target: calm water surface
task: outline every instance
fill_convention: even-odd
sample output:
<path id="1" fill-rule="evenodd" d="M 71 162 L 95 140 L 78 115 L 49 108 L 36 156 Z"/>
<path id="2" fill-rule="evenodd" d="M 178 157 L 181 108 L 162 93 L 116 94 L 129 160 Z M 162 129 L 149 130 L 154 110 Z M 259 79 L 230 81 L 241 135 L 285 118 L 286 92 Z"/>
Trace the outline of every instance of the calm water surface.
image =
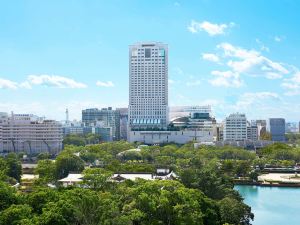
<path id="1" fill-rule="evenodd" d="M 268 187 L 246 186 L 238 185 L 234 188 L 239 191 L 241 195 L 245 198 L 245 203 L 251 206 L 253 212 L 255 216 L 254 220 L 253 225 L 300 225 L 300 188 Z"/>

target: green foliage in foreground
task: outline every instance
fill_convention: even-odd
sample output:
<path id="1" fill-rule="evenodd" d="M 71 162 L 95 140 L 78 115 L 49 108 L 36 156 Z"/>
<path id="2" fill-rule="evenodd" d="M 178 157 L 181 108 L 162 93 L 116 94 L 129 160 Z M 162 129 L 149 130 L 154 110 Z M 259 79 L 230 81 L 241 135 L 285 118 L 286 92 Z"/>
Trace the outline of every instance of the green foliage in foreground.
<path id="1" fill-rule="evenodd" d="M 267 164 L 273 165 L 290 166 L 300 162 L 300 149 L 283 144 L 278 143 L 265 147 L 256 153 L 228 146 L 220 148 L 214 147 L 201 147 L 195 150 L 192 143 L 181 146 L 173 145 L 143 147 L 140 151 L 126 151 L 138 147 L 125 141 L 82 146 L 67 145 L 54 162 L 46 155 L 41 155 L 35 172 L 41 177 L 35 182 L 32 193 L 19 193 L 8 184 L 13 180 L 20 180 L 21 172 L 21 166 L 19 158 L 13 153 L 4 158 L 0 158 L 0 179 L 6 182 L 0 182 L 0 225 L 14 224 L 27 225 L 47 224 L 70 225 L 77 224 L 84 225 L 113 224 L 152 225 L 165 224 L 194 224 L 221 225 L 226 224 L 243 225 L 250 224 L 253 217 L 250 207 L 245 204 L 238 192 L 233 189 L 233 178 L 244 177 L 256 179 L 260 171 Z M 128 181 L 121 183 L 114 183 L 109 179 L 114 172 L 153 172 L 159 167 L 172 169 L 179 177 L 177 181 Z M 51 189 L 47 187 L 48 183 L 58 184 L 58 180 L 68 175 L 70 172 L 85 173 L 81 188 L 76 187 Z M 89 166 L 97 168 L 87 168 Z"/>
<path id="2" fill-rule="evenodd" d="M 140 151 L 126 151 L 138 147 L 125 141 L 83 146 L 66 146 L 54 162 L 46 156 L 40 157 L 36 172 L 40 177 L 34 185 L 32 193 L 19 193 L 7 184 L 10 179 L 19 179 L 21 174 L 19 168 L 20 163 L 16 155 L 0 159 L 0 177 L 5 178 L 0 184 L 0 224 L 24 224 L 29 225 L 45 224 L 71 225 L 76 224 L 84 225 L 113 224 L 152 225 L 165 224 L 179 225 L 188 224 L 214 224 L 219 225 L 228 224 L 243 225 L 250 224 L 253 217 L 250 207 L 245 204 L 238 192 L 233 189 L 233 178 L 240 177 L 248 177 L 256 179 L 260 171 L 266 164 L 277 165 L 293 165 L 300 160 L 300 149 L 281 144 L 274 144 L 260 150 L 257 154 L 241 149 L 226 146 L 221 148 L 213 147 L 201 147 L 195 150 L 192 143 L 181 146 L 173 145 L 143 147 Z M 172 169 L 179 177 L 177 181 L 128 181 L 121 183 L 114 183 L 109 179 L 114 172 L 155 172 L 155 168 L 162 168 Z M 76 187 L 51 189 L 47 187 L 48 183 L 58 184 L 57 180 L 67 176 L 70 172 L 85 173 L 81 188 Z M 90 166 L 96 168 L 86 168 Z"/>
<path id="3" fill-rule="evenodd" d="M 229 222 L 232 224 L 249 224 L 248 221 L 252 216 L 247 206 L 235 198 L 227 197 L 219 201 L 207 197 L 200 189 L 188 188 L 178 181 L 146 181 L 140 180 L 136 182 L 126 182 L 113 186 L 103 188 L 102 191 L 83 188 L 54 189 L 42 188 L 37 188 L 34 192 L 24 195 L 20 195 L 6 185 L 4 191 L 9 190 L 10 194 L 6 198 L 6 204 L 4 204 L 0 212 L 0 225 L 6 225 L 10 224 L 51 225 L 55 224 L 64 225 L 71 225 L 75 224 L 88 225 L 113 224 L 126 225 L 172 224 L 177 225 L 185 224 L 196 225 L 212 224 L 221 225 L 225 222 Z M 0 196 L 4 196 L 2 187 L 0 190 Z M 0 183 L 1 187 L 6 184 Z"/>
<path id="4" fill-rule="evenodd" d="M 7 181 L 11 183 L 15 183 L 16 181 L 20 181 L 22 173 L 22 168 L 21 163 L 17 155 L 13 153 L 9 153 L 5 159 L 4 159 L 0 157 L 0 180 L 5 181 Z"/>
<path id="5" fill-rule="evenodd" d="M 221 225 L 225 223 L 234 224 L 249 224 L 253 216 L 249 207 L 244 204 L 239 194 L 233 190 L 232 176 L 237 174 L 244 175 L 248 173 L 249 163 L 257 156 L 247 151 L 230 147 L 218 148 L 208 148 L 194 149 L 192 144 L 181 146 L 172 145 L 144 147 L 141 151 L 127 153 L 126 150 L 137 148 L 133 145 L 122 141 L 118 142 L 84 146 L 67 146 L 63 152 L 53 161 L 41 156 L 35 172 L 41 177 L 35 182 L 32 193 L 18 193 L 6 184 L 1 182 L 0 197 L 0 225 L 5 224 L 48 225 L 52 224 L 65 225 L 79 224 L 84 225 L 113 224 L 127 225 L 170 224 L 174 225 L 193 224 Z M 168 167 L 179 175 L 178 181 L 149 181 L 139 180 L 135 182 L 127 181 L 120 183 L 111 182 L 110 177 L 115 172 L 154 172 L 157 167 Z M 58 184 L 57 180 L 67 176 L 71 171 L 85 174 L 81 188 L 75 187 L 51 189 L 47 187 L 47 182 Z M 96 168 L 83 168 L 88 165 L 99 166 Z M 4 163 L 8 159 L 3 159 Z"/>

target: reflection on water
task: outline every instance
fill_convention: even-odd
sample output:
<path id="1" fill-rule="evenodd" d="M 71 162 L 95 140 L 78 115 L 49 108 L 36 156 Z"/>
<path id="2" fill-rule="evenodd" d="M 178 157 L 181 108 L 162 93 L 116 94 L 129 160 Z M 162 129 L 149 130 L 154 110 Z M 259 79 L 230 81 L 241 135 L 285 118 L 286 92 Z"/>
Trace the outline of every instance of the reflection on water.
<path id="1" fill-rule="evenodd" d="M 248 188 L 244 188 L 240 185 L 238 186 L 236 186 L 236 188 L 242 196 L 256 197 L 258 194 L 258 186 L 247 186 L 249 185 L 245 186 Z"/>
<path id="2" fill-rule="evenodd" d="M 244 198 L 245 203 L 252 207 L 252 211 L 255 215 L 254 225 L 264 225 L 268 224 L 277 225 L 294 225 L 300 224 L 300 214 L 298 213 L 300 209 L 300 203 L 299 199 L 300 195 L 300 188 L 269 187 L 250 186 L 242 185 L 238 185 L 234 188 L 239 191 Z"/>

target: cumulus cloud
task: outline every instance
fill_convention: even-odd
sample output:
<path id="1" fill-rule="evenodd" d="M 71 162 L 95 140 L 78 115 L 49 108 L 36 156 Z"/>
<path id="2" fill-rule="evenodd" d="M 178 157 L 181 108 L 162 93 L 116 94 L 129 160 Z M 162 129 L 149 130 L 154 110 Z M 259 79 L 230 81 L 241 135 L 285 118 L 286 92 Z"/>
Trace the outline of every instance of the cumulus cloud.
<path id="1" fill-rule="evenodd" d="M 300 73 L 298 70 L 291 78 L 285 79 L 284 80 L 282 84 L 282 88 L 283 87 L 288 91 L 284 94 L 291 96 L 296 95 L 300 95 Z"/>
<path id="2" fill-rule="evenodd" d="M 113 82 L 111 81 L 104 82 L 100 81 L 97 81 L 96 84 L 97 86 L 102 87 L 114 87 L 115 86 Z"/>
<path id="3" fill-rule="evenodd" d="M 32 88 L 31 84 L 27 81 L 25 81 L 21 83 L 20 82 L 19 87 L 27 89 L 32 89 Z"/>
<path id="4" fill-rule="evenodd" d="M 65 77 L 61 76 L 53 75 L 29 75 L 27 79 L 30 85 L 40 85 L 52 87 L 63 88 L 86 88 L 87 86 L 86 84 L 79 82 L 76 81 L 70 78 Z"/>
<path id="5" fill-rule="evenodd" d="M 273 117 L 280 117 L 287 116 L 291 118 L 297 118 L 297 112 L 300 108 L 300 104 L 296 104 L 292 107 L 292 104 L 285 101 L 279 94 L 274 92 L 263 91 L 261 92 L 247 92 L 243 93 L 238 96 L 228 96 L 226 100 L 218 100 L 218 103 L 213 106 L 214 110 L 218 119 L 222 120 L 232 112 L 238 112 L 245 113 L 248 120 L 255 119 L 265 119 Z M 294 108 L 289 110 L 289 108 Z M 280 105 L 280 107 L 277 106 Z"/>
<path id="6" fill-rule="evenodd" d="M 280 79 L 288 77 L 295 69 L 291 68 L 291 66 L 278 62 L 272 60 L 263 55 L 259 51 L 251 49 L 247 49 L 227 43 L 222 43 L 217 46 L 219 60 L 226 60 L 227 71 L 212 71 L 211 74 L 215 77 L 208 80 L 213 86 L 228 87 L 241 87 L 243 84 L 242 76 L 263 77 L 269 79 Z M 288 80 L 286 80 L 287 82 L 283 84 L 284 88 L 290 86 Z M 205 56 L 207 59 L 212 56 Z"/>
<path id="7" fill-rule="evenodd" d="M 12 89 L 14 90 L 18 88 L 18 84 L 17 83 L 10 80 L 0 78 L 0 89 Z"/>
<path id="8" fill-rule="evenodd" d="M 258 92 L 252 93 L 247 92 L 247 93 L 242 94 L 239 99 L 237 103 L 235 104 L 238 106 L 249 106 L 255 103 L 257 103 L 261 101 L 270 100 L 276 100 L 274 101 L 280 100 L 280 98 L 278 94 L 273 92 Z"/>
<path id="9" fill-rule="evenodd" d="M 219 57 L 215 54 L 211 53 L 203 53 L 202 55 L 202 59 L 213 62 L 218 62 L 220 61 Z"/>
<path id="10" fill-rule="evenodd" d="M 9 80 L 0 78 L 0 89 L 20 89 L 18 88 L 31 89 L 35 85 L 41 85 L 50 87 L 65 88 L 86 88 L 87 86 L 86 84 L 73 80 L 73 79 L 61 76 L 53 75 L 29 75 L 25 81 L 18 83 L 20 82 L 16 82 Z"/>
<path id="11" fill-rule="evenodd" d="M 214 86 L 221 87 L 229 87 L 238 88 L 242 86 L 243 84 L 243 82 L 241 81 L 239 73 L 237 73 L 229 70 L 227 71 L 212 71 L 211 74 L 216 77 L 210 80 L 209 79 L 209 83 Z"/>
<path id="12" fill-rule="evenodd" d="M 255 50 L 249 50 L 239 47 L 233 45 L 229 43 L 222 43 L 217 46 L 218 49 L 222 51 L 222 57 L 228 60 L 227 65 L 233 73 L 237 73 L 241 75 L 260 76 L 264 77 L 268 79 L 277 79 L 281 78 L 285 75 L 289 74 L 290 72 L 282 63 L 276 62 L 264 56 L 259 52 Z"/>
<path id="13" fill-rule="evenodd" d="M 215 24 L 207 21 L 199 22 L 192 20 L 189 26 L 188 25 L 188 30 L 192 33 L 197 33 L 201 31 L 203 31 L 207 32 L 210 36 L 214 36 L 224 34 L 227 29 L 234 26 L 234 23 L 224 24 Z"/>
<path id="14" fill-rule="evenodd" d="M 235 103 L 231 105 L 228 105 L 228 109 L 232 111 L 241 112 L 245 112 L 248 118 L 259 118 L 264 117 L 265 119 L 268 118 L 276 116 L 278 117 L 283 115 L 287 113 L 283 111 L 287 110 L 286 109 L 286 105 L 284 101 L 277 93 L 271 92 L 248 92 L 239 96 L 239 97 Z M 280 105 L 280 107 L 277 106 Z"/>

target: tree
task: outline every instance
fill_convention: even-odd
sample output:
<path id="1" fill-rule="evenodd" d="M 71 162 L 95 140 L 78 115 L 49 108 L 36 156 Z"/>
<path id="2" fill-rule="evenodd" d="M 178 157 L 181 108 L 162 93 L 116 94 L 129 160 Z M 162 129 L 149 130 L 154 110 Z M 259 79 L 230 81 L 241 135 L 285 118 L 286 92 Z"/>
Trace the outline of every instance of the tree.
<path id="1" fill-rule="evenodd" d="M 219 201 L 218 203 L 220 210 L 222 221 L 223 223 L 227 223 L 237 225 L 250 225 L 252 220 L 254 219 L 254 215 L 255 214 L 251 213 L 251 208 L 245 204 L 244 203 L 232 198 L 226 197 L 225 198 Z"/>
<path id="2" fill-rule="evenodd" d="M 11 205 L 11 206 L 0 213 L 0 225 L 17 225 L 22 224 L 22 220 L 28 219 L 31 215 L 31 212 L 32 210 L 30 206 L 26 204 L 22 205 Z"/>
<path id="3" fill-rule="evenodd" d="M 6 158 L 6 163 L 8 167 L 7 175 L 17 180 L 18 181 L 20 181 L 22 173 L 22 168 L 21 163 L 17 157 L 17 155 L 13 153 L 10 153 Z"/>
<path id="4" fill-rule="evenodd" d="M 40 160 L 39 159 L 38 164 L 36 168 L 35 171 L 39 176 L 39 180 L 40 179 L 46 182 L 51 182 L 55 180 L 56 166 L 55 162 L 51 160 L 47 159 L 45 160 Z"/>
<path id="5" fill-rule="evenodd" d="M 191 225 L 216 224 L 216 225 L 220 224 L 220 217 L 218 213 L 218 208 L 215 202 L 205 197 L 203 193 L 198 190 L 185 188 L 183 185 L 176 181 L 140 181 L 132 187 L 130 187 L 125 191 L 121 201 L 124 202 L 123 210 L 125 215 L 131 220 L 133 224 L 139 224 L 143 225 L 150 224 L 170 224 L 174 225 L 187 224 Z"/>
<path id="6" fill-rule="evenodd" d="M 9 207 L 10 205 L 15 204 L 18 202 L 18 198 L 17 198 L 15 189 L 11 187 L 7 184 L 1 181 L 0 182 L 0 212 L 5 209 Z"/>
<path id="7" fill-rule="evenodd" d="M 107 193 L 100 193 L 89 189 L 76 188 L 69 190 L 63 190 L 60 194 L 58 200 L 49 202 L 44 206 L 43 211 L 39 218 L 39 224 L 44 225 L 68 225 L 73 224 L 88 225 L 111 224 L 115 224 L 120 225 L 123 223 L 118 223 L 120 214 L 120 212 L 117 206 L 116 202 L 111 194 Z"/>
<path id="8" fill-rule="evenodd" d="M 205 168 L 204 170 L 194 169 L 187 169 L 182 171 L 181 174 L 181 180 L 186 187 L 191 188 L 195 188 L 201 190 L 206 195 L 210 198 L 215 199 L 220 199 L 224 198 L 233 187 L 233 184 L 231 180 L 227 177 L 219 176 L 215 171 Z"/>
<path id="9" fill-rule="evenodd" d="M 51 155 L 49 153 L 41 152 L 43 153 L 39 153 L 37 157 L 39 161 L 40 160 L 50 159 Z"/>
<path id="10" fill-rule="evenodd" d="M 39 189 L 35 189 L 35 191 L 30 193 L 26 196 L 26 203 L 30 205 L 33 209 L 33 212 L 36 213 L 40 214 L 42 213 L 42 209 L 50 202 L 55 202 L 59 200 L 59 194 L 56 190 L 47 188 L 37 188 Z"/>
<path id="11" fill-rule="evenodd" d="M 57 157 L 56 162 L 56 178 L 59 179 L 66 177 L 71 172 L 79 173 L 83 171 L 84 169 L 84 161 L 77 156 L 73 154 L 63 154 L 63 153 Z"/>
<path id="12" fill-rule="evenodd" d="M 83 180 L 83 184 L 88 185 L 86 186 L 94 190 L 100 190 L 102 191 L 107 190 L 108 186 L 109 188 L 110 183 L 109 179 L 111 178 L 112 174 L 113 173 L 104 169 L 98 168 L 88 168 L 83 171 L 84 176 Z"/>
<path id="13" fill-rule="evenodd" d="M 53 202 L 49 202 L 43 209 L 43 213 L 39 216 L 37 224 L 42 225 L 64 225 L 77 224 L 75 223 L 74 222 L 74 210 L 73 205 L 70 204 L 66 201 L 58 200 L 60 201 Z"/>
<path id="14" fill-rule="evenodd" d="M 0 180 L 2 181 L 7 180 L 8 176 L 7 177 L 8 170 L 8 166 L 5 160 L 1 157 L 0 158 Z"/>
<path id="15" fill-rule="evenodd" d="M 97 134 L 89 133 L 85 135 L 85 140 L 86 144 L 98 144 L 100 141 L 101 140 L 101 136 Z"/>
<path id="16" fill-rule="evenodd" d="M 85 144 L 85 140 L 83 136 L 82 135 L 70 134 L 66 136 L 65 137 L 63 141 L 63 144 L 66 145 L 84 146 Z"/>
<path id="17" fill-rule="evenodd" d="M 257 181 L 259 174 L 256 170 L 252 170 L 249 174 L 249 176 L 252 180 Z"/>
<path id="18" fill-rule="evenodd" d="M 260 135 L 260 139 L 263 140 L 272 140 L 272 137 L 270 132 L 264 131 L 266 132 L 264 132 Z"/>
<path id="19" fill-rule="evenodd" d="M 248 175 L 251 170 L 251 162 L 249 161 L 244 160 L 240 160 L 235 162 L 235 175 L 239 177 L 243 177 L 248 176 Z"/>

